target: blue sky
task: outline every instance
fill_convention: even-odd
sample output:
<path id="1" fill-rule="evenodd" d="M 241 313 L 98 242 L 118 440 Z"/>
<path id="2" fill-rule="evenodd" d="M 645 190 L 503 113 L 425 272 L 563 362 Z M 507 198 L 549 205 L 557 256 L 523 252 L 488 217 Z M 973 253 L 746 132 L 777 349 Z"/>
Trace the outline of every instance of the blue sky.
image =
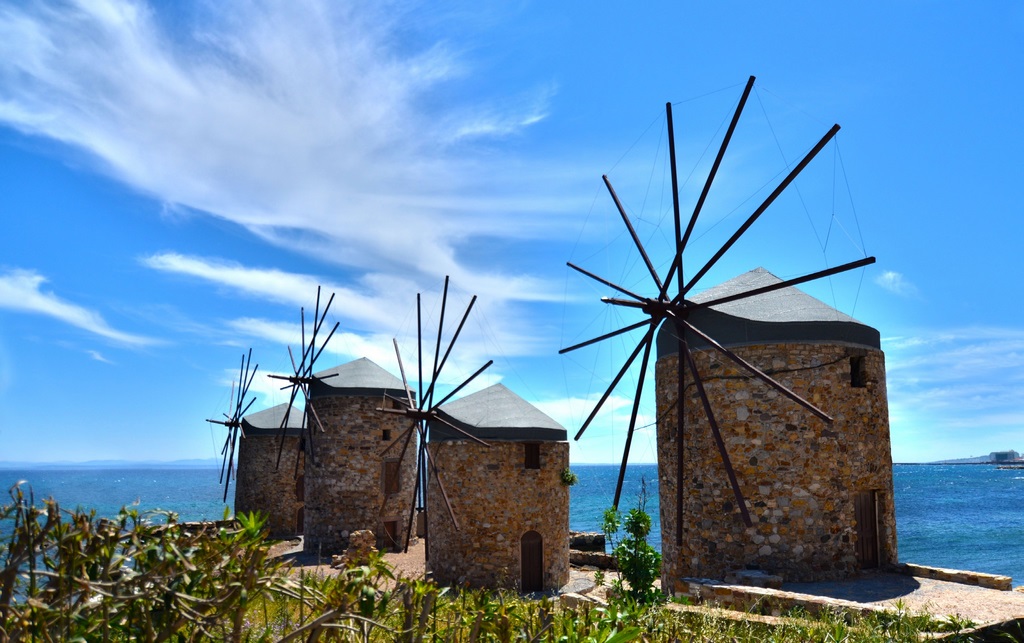
<path id="1" fill-rule="evenodd" d="M 805 289 L 880 331 L 886 353 L 894 460 L 923 461 L 1024 448 L 1024 324 L 1020 317 L 1024 183 L 1020 158 L 1024 9 L 1015 3 L 652 3 L 626 8 L 618 3 L 202 2 L 77 1 L 0 4 L 0 460 L 182 459 L 216 457 L 223 435 L 204 421 L 225 411 L 239 359 L 250 346 L 261 373 L 253 387 L 259 409 L 287 399 L 264 374 L 288 371 L 287 345 L 298 345 L 300 305 L 312 309 L 317 283 L 337 294 L 328 319 L 341 327 L 317 365 L 326 368 L 364 355 L 397 374 L 391 339 L 397 337 L 411 373 L 415 352 L 415 293 L 423 292 L 425 325 L 434 329 L 444 275 L 452 277 L 450 310 L 460 314 L 474 293 L 480 297 L 444 375 L 451 385 L 494 358 L 479 387 L 499 380 L 575 431 L 637 337 L 559 357 L 556 350 L 632 321 L 598 302 L 609 290 L 566 268 L 569 260 L 629 287 L 643 288 L 645 276 L 600 178 L 608 173 L 659 267 L 667 265 L 666 232 L 672 229 L 664 163 L 664 103 L 673 101 L 685 206 L 692 202 L 748 75 L 758 80 L 697 230 L 693 256 L 708 258 L 792 165 L 836 122 L 843 130 L 702 284 L 708 287 L 760 265 L 784 279 L 874 254 L 878 264 Z M 571 453 L 573 462 L 614 462 L 621 456 L 634 372 Z M 654 430 L 648 425 L 637 434 L 632 462 L 654 461 Z M 653 422 L 651 398 L 646 396 L 641 423 Z"/>

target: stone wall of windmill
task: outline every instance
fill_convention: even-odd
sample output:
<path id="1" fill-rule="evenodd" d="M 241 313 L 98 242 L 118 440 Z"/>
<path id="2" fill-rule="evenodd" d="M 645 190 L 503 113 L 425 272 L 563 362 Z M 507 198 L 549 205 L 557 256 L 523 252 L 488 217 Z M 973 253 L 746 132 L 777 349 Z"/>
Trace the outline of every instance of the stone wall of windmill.
<path id="1" fill-rule="evenodd" d="M 348 545 L 349 533 L 370 528 L 377 536 L 378 549 L 391 548 L 404 539 L 412 505 L 416 466 L 415 438 L 403 455 L 400 437 L 409 427 L 409 422 L 404 416 L 379 412 L 379 408 L 397 408 L 406 397 L 402 382 L 368 359 L 363 358 L 316 374 L 321 380 L 311 386 L 309 403 L 315 410 L 323 429 L 310 417 L 310 436 L 305 445 L 305 505 L 304 550 L 325 556 L 343 552 Z"/>
<path id="2" fill-rule="evenodd" d="M 236 513 L 261 512 L 267 516 L 267 528 L 271 538 L 280 539 L 292 538 L 302 533 L 304 522 L 303 456 L 300 450 L 302 411 L 293 408 L 289 416 L 282 443 L 281 427 L 288 404 L 282 404 L 244 417 L 241 422 L 242 435 L 238 441 L 234 509 Z M 280 467 L 277 460 L 280 451 Z"/>
<path id="3" fill-rule="evenodd" d="M 830 425 L 756 379 L 727 357 L 690 336 L 696 361 L 754 525 L 748 529 L 742 521 L 696 387 L 687 371 L 684 377 L 683 521 L 682 546 L 676 544 L 678 342 L 672 326 L 660 331 L 656 372 L 659 478 L 664 579 L 726 578 L 734 571 L 754 568 L 792 582 L 842 578 L 898 561 L 884 358 L 877 332 L 790 287 L 761 300 L 757 297 L 694 314 L 690 321 L 716 340 L 834 418 Z M 703 294 L 699 299 L 708 300 L 771 283 L 774 276 L 756 270 Z"/>
<path id="4" fill-rule="evenodd" d="M 431 422 L 430 449 L 440 473 L 429 476 L 427 500 L 427 566 L 439 583 L 532 591 L 556 589 L 569 582 L 569 488 L 561 483 L 561 472 L 569 466 L 569 448 L 564 428 L 500 384 L 440 407 L 439 416 L 490 444 L 486 447 L 437 422 Z M 451 521 L 437 479 L 441 480 L 459 528 Z"/>

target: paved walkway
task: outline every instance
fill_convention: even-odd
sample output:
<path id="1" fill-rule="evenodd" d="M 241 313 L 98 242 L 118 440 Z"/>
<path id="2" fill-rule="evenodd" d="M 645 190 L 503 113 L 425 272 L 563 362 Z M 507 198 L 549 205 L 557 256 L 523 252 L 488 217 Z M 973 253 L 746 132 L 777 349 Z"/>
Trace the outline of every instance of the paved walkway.
<path id="1" fill-rule="evenodd" d="M 890 573 L 877 573 L 844 581 L 784 584 L 782 590 L 828 597 L 895 608 L 899 605 L 911 612 L 925 612 L 937 617 L 956 615 L 979 624 L 997 622 L 1024 617 L 1024 593 L 1016 591 L 1002 591 L 957 583 L 908 576 Z"/>

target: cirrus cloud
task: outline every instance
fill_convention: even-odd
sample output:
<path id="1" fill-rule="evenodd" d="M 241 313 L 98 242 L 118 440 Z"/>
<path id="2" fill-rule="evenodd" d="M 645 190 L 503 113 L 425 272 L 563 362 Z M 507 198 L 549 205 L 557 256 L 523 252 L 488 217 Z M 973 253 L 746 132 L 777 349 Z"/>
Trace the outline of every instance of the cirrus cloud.
<path id="1" fill-rule="evenodd" d="M 48 280 L 43 276 L 31 270 L 15 269 L 0 275 L 0 308 L 21 312 L 47 316 L 121 344 L 138 347 L 158 343 L 154 339 L 117 330 L 109 325 L 99 313 L 64 300 L 52 292 L 44 291 L 41 286 Z"/>

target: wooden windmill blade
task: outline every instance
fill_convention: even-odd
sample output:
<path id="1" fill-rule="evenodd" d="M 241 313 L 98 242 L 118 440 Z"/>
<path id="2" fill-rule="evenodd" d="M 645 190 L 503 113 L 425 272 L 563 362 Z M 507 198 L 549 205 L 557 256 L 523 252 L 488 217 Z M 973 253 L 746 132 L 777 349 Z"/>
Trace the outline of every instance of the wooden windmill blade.
<path id="1" fill-rule="evenodd" d="M 641 310 L 645 319 L 563 349 L 558 352 L 565 353 L 640 329 L 647 325 L 647 329 L 584 422 L 574 439 L 579 439 L 642 351 L 644 355 L 633 400 L 632 412 L 615 493 L 615 507 L 619 501 L 650 355 L 660 327 L 668 319 L 676 327 L 678 344 L 676 375 L 679 389 L 676 402 L 677 512 L 676 542 L 681 542 L 682 527 L 684 416 L 682 390 L 685 372 L 689 370 L 694 381 L 741 516 L 747 525 L 751 524 L 735 472 L 690 349 L 685 340 L 685 332 L 693 332 L 757 379 L 774 388 L 819 417 L 830 420 L 827 415 L 772 378 L 719 344 L 688 321 L 691 312 L 730 301 L 757 296 L 777 289 L 811 281 L 868 265 L 875 261 L 870 257 L 806 275 L 774 285 L 699 304 L 687 300 L 686 295 L 747 231 L 835 135 L 840 126 L 833 126 L 812 148 L 710 259 L 688 281 L 684 281 L 684 267 L 687 244 L 713 184 L 753 86 L 754 77 L 749 77 L 686 227 L 682 229 L 671 102 L 666 105 L 666 112 L 672 185 L 675 251 L 666 276 L 661 279 L 634 229 L 618 196 L 607 177 L 602 179 L 650 275 L 655 296 L 645 297 L 571 263 L 569 267 L 586 276 L 625 295 L 628 299 L 606 297 L 601 299 L 606 304 Z M 670 296 L 669 290 L 674 283 L 676 292 Z"/>
<path id="2" fill-rule="evenodd" d="M 298 449 L 309 452 L 311 463 L 316 463 L 314 426 L 323 434 L 325 430 L 317 412 L 311 394 L 311 386 L 325 378 L 314 375 L 315 363 L 340 325 L 337 321 L 318 348 L 317 340 L 335 295 L 332 293 L 322 311 L 320 310 L 321 296 L 321 287 L 318 285 L 312 326 L 308 343 L 306 339 L 306 323 L 304 307 L 300 308 L 300 335 L 303 347 L 298 364 L 289 345 L 288 351 L 294 373 L 289 376 L 271 374 L 269 377 L 289 382 L 281 389 L 291 389 L 289 404 L 282 421 L 279 433 L 279 443 L 277 463 L 279 469 L 291 409 L 297 398 L 301 395 L 303 403 L 303 419 Z M 298 459 L 301 455 L 297 454 L 296 467 L 296 477 L 298 474 Z"/>
<path id="3" fill-rule="evenodd" d="M 408 406 L 396 409 L 378 408 L 380 412 L 406 415 L 410 420 L 410 428 L 386 447 L 384 453 L 390 450 L 400 442 L 404 440 L 399 462 L 403 460 L 413 437 L 418 438 L 416 453 L 416 479 L 413 491 L 413 499 L 404 547 L 408 551 L 417 502 L 421 503 L 421 510 L 426 506 L 427 483 L 431 474 L 436 481 L 449 517 L 457 531 L 459 523 L 448 497 L 442 479 L 442 474 L 429 448 L 429 426 L 431 422 L 437 422 L 450 426 L 465 437 L 484 446 L 490 445 L 458 427 L 453 426 L 438 414 L 438 408 L 464 388 L 494 363 L 490 360 L 435 404 L 433 398 L 444 367 L 461 333 L 476 300 L 475 294 L 471 299 L 442 357 L 441 349 L 450 279 L 446 276 L 444 283 L 434 354 L 434 362 L 429 382 L 424 390 L 423 365 L 423 345 L 421 296 L 417 293 L 417 350 L 419 379 L 418 383 L 419 397 L 414 401 L 397 339 L 393 342 L 403 386 L 406 392 Z"/>
<path id="4" fill-rule="evenodd" d="M 225 426 L 227 430 L 224 444 L 221 451 L 222 459 L 222 465 L 220 470 L 219 483 L 224 484 L 224 492 L 223 499 L 226 503 L 229 486 L 235 470 L 235 457 L 238 437 L 241 432 L 241 424 L 242 418 L 255 401 L 255 397 L 245 402 L 249 389 L 258 369 L 258 364 L 251 367 L 251 347 L 246 355 L 242 355 L 237 386 L 233 382 L 229 402 L 230 415 L 225 412 L 223 420 L 216 420 L 208 419 L 207 422 Z"/>

